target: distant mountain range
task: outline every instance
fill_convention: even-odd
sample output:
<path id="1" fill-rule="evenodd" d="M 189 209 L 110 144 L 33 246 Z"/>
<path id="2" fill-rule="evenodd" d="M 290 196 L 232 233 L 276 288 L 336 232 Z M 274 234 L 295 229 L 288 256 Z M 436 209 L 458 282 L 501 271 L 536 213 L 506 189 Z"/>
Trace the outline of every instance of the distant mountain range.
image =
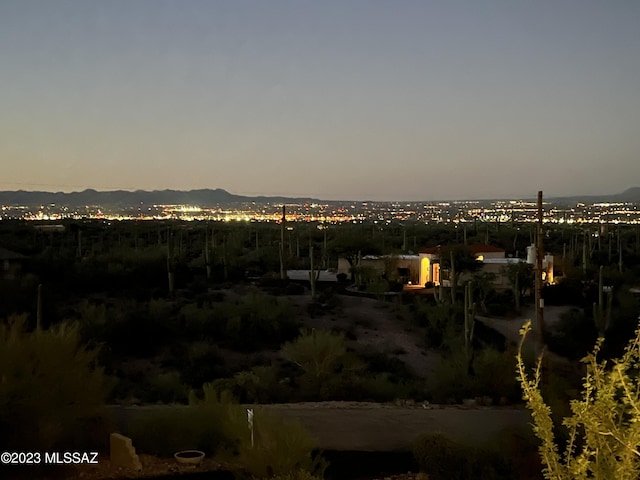
<path id="1" fill-rule="evenodd" d="M 133 191 L 118 190 L 114 191 L 99 191 L 88 189 L 83 191 L 67 193 L 61 192 L 27 191 L 0 191 L 0 205 L 18 205 L 29 206 L 54 204 L 58 206 L 67 206 L 74 207 L 81 206 L 128 207 L 142 205 L 191 205 L 205 207 L 211 207 L 236 204 L 248 202 L 273 203 L 293 203 L 316 202 L 320 200 L 309 198 L 294 198 L 274 196 L 258 196 L 254 197 L 237 195 L 232 194 L 223 189 L 203 189 L 186 191 L 168 190 L 145 191 L 141 190 Z"/>
<path id="2" fill-rule="evenodd" d="M 546 200 L 556 203 L 575 203 L 579 202 L 588 203 L 624 203 L 628 202 L 635 203 L 640 203 L 640 187 L 632 187 L 618 194 L 604 195 L 588 195 L 564 197 L 553 197 Z"/>
<path id="3" fill-rule="evenodd" d="M 114 191 L 99 191 L 88 189 L 83 191 L 67 193 L 61 192 L 27 191 L 0 191 L 0 205 L 20 205 L 24 206 L 51 205 L 75 207 L 88 205 L 108 207 L 131 207 L 141 205 L 191 205 L 205 207 L 211 207 L 238 204 L 247 202 L 268 203 L 285 203 L 326 202 L 315 198 L 298 198 L 274 196 L 244 196 L 232 194 L 223 189 L 203 189 L 186 191 L 168 190 L 145 191 L 141 190 L 133 191 L 118 190 Z M 616 194 L 595 196 L 589 195 L 565 197 L 546 198 L 544 200 L 559 204 L 573 204 L 579 202 L 590 203 L 615 202 L 627 202 L 640 203 L 640 187 L 632 187 L 621 193 Z"/>

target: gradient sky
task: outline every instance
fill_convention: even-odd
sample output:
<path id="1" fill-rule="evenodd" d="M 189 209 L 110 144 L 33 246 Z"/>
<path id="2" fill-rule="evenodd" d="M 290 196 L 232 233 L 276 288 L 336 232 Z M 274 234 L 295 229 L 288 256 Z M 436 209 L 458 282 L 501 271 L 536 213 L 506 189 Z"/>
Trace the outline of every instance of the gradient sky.
<path id="1" fill-rule="evenodd" d="M 0 0 L 0 190 L 158 189 L 224 188 L 233 193 L 308 196 L 332 199 L 415 200 L 535 196 L 539 189 L 547 196 L 614 193 L 640 184 L 640 0 L 440 0 L 316 0 L 312 1 L 158 0 L 52 1 Z"/>

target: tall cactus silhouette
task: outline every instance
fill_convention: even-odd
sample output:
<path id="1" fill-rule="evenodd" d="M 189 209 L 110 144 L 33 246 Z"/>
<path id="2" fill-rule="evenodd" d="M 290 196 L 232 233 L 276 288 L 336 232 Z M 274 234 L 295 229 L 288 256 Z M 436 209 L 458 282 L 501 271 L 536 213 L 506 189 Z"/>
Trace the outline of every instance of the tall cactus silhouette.
<path id="1" fill-rule="evenodd" d="M 582 259 L 582 266 L 583 274 L 586 274 L 587 268 L 587 249 L 586 236 L 586 232 L 587 231 L 583 232 L 583 238 Z"/>
<path id="2" fill-rule="evenodd" d="M 172 232 L 167 228 L 167 265 L 168 285 L 169 293 L 171 296 L 174 294 L 175 286 L 175 274 L 174 270 L 175 264 L 175 255 L 172 243 L 173 239 Z"/>
<path id="3" fill-rule="evenodd" d="M 312 299 L 316 299 L 316 283 L 319 277 L 320 271 L 315 269 L 313 250 L 313 245 L 312 240 L 310 235 L 309 237 L 309 246 L 310 266 L 310 270 L 309 274 L 310 284 Z"/>
<path id="4" fill-rule="evenodd" d="M 82 231 L 78 228 L 77 235 L 77 247 L 76 254 L 77 258 L 82 258 L 83 254 L 83 252 Z"/>
<path id="5" fill-rule="evenodd" d="M 280 276 L 281 280 L 285 280 L 286 276 L 286 269 L 285 254 L 284 250 L 285 246 L 284 244 L 285 240 L 285 233 L 286 211 L 286 207 L 283 203 L 282 209 L 281 230 L 281 235 L 279 248 L 280 266 Z"/>
<path id="6" fill-rule="evenodd" d="M 436 302 L 436 303 L 440 304 L 445 302 L 440 283 L 436 285 L 434 283 L 433 292 L 434 298 Z"/>
<path id="7" fill-rule="evenodd" d="M 453 251 L 450 251 L 450 283 L 451 301 L 452 305 L 456 303 L 456 285 L 457 281 L 455 267 L 455 262 L 454 255 Z"/>
<path id="8" fill-rule="evenodd" d="M 613 299 L 613 291 L 612 287 L 605 288 L 603 282 L 603 267 L 601 264 L 599 271 L 598 296 L 598 303 L 593 302 L 593 310 L 594 322 L 598 330 L 600 338 L 601 336 L 602 338 L 610 326 L 611 322 L 611 315 Z M 605 292 L 607 297 L 605 306 L 604 296 Z"/>
<path id="9" fill-rule="evenodd" d="M 623 273 L 623 245 L 621 233 L 619 224 L 617 230 L 617 239 L 618 261 L 618 269 L 619 273 Z"/>
<path id="10" fill-rule="evenodd" d="M 468 364 L 468 370 L 471 371 L 473 358 L 473 341 L 475 325 L 475 319 L 476 305 L 473 301 L 473 291 L 472 282 L 470 281 L 465 284 L 464 311 L 464 343 L 465 353 Z"/>
<path id="11" fill-rule="evenodd" d="M 209 232 L 208 225 L 205 229 L 205 237 L 204 252 L 204 256 L 206 271 L 206 275 L 207 279 L 211 279 L 211 256 L 209 244 Z"/>

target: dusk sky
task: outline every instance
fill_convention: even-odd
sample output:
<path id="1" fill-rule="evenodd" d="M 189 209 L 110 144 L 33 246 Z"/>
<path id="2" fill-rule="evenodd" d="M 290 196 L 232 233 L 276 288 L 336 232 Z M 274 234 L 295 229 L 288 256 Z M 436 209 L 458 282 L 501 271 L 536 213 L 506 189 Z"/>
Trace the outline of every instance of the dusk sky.
<path id="1" fill-rule="evenodd" d="M 640 1 L 636 0 L 442 0 L 348 0 L 284 1 L 146 0 L 62 1 L 0 0 L 0 190 L 165 189 L 223 188 L 235 194 L 305 196 L 327 199 L 407 200 L 532 197 L 541 189 L 547 196 L 616 193 L 640 184 Z"/>

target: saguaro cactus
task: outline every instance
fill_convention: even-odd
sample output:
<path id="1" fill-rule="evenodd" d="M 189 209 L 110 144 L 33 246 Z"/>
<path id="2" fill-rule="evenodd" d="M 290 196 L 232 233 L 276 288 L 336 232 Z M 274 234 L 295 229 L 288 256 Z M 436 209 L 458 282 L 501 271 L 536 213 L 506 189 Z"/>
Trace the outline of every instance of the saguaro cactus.
<path id="1" fill-rule="evenodd" d="M 619 237 L 618 246 L 618 265 L 619 273 L 622 273 L 623 269 L 623 256 L 621 239 Z"/>
<path id="2" fill-rule="evenodd" d="M 309 246 L 310 266 L 310 270 L 309 274 L 311 293 L 312 299 L 316 299 L 316 283 L 319 277 L 320 270 L 316 271 L 315 268 L 313 250 L 313 246 L 312 241 L 310 236 L 309 239 Z"/>
<path id="3" fill-rule="evenodd" d="M 586 274 L 587 268 L 587 251 L 586 236 L 586 232 L 583 232 L 583 238 L 582 259 L 582 266 L 583 274 Z"/>
<path id="4" fill-rule="evenodd" d="M 169 294 L 172 295 L 174 294 L 175 286 L 174 282 L 175 276 L 174 270 L 175 262 L 175 256 L 173 247 L 172 242 L 173 241 L 172 234 L 168 228 L 167 233 L 167 264 L 168 284 Z"/>
<path id="5" fill-rule="evenodd" d="M 440 284 L 436 285 L 434 284 L 433 292 L 434 298 L 438 304 L 443 303 L 444 303 L 445 300 L 444 300 Z"/>
<path id="6" fill-rule="evenodd" d="M 456 285 L 457 281 L 455 267 L 454 253 L 451 250 L 450 255 L 450 284 L 451 300 L 452 304 L 456 304 Z"/>
<path id="7" fill-rule="evenodd" d="M 283 203 L 282 209 L 281 230 L 281 235 L 279 248 L 280 264 L 280 276 L 281 280 L 285 280 L 286 276 L 285 251 L 284 253 L 285 233 L 286 211 L 286 207 Z"/>
<path id="8" fill-rule="evenodd" d="M 465 353 L 467 357 L 467 361 L 471 362 L 473 350 L 473 341 L 475 322 L 475 317 L 476 305 L 473 301 L 473 289 L 472 282 L 470 281 L 465 284 L 464 311 L 464 343 Z"/>
<path id="9" fill-rule="evenodd" d="M 209 244 L 209 239 L 208 226 L 207 228 L 206 226 L 205 231 L 204 257 L 206 269 L 206 273 L 207 279 L 211 279 L 211 258 Z"/>
<path id="10" fill-rule="evenodd" d="M 598 303 L 593 303 L 593 310 L 594 322 L 598 330 L 600 337 L 603 337 L 605 332 L 608 330 L 611 322 L 611 315 L 613 299 L 613 291 L 612 287 L 605 288 L 603 284 L 603 266 L 600 266 L 599 274 L 598 295 Z M 605 305 L 604 296 L 607 293 L 606 306 Z"/>
<path id="11" fill-rule="evenodd" d="M 77 234 L 77 247 L 76 254 L 77 258 L 82 258 L 83 254 L 82 232 L 79 228 Z"/>

